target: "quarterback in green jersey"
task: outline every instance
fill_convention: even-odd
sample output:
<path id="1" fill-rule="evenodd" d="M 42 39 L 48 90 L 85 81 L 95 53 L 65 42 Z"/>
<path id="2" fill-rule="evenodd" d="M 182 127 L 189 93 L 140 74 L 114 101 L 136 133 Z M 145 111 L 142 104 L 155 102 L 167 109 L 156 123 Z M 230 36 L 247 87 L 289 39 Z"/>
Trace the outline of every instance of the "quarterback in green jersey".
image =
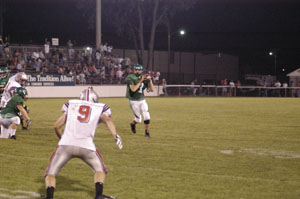
<path id="1" fill-rule="evenodd" d="M 8 102 L 6 106 L 1 110 L 0 115 L 1 133 L 0 138 L 7 138 L 16 139 L 16 135 L 15 137 L 17 127 L 20 123 L 20 119 L 18 115 L 20 112 L 22 115 L 26 120 L 27 126 L 31 123 L 31 121 L 26 111 L 23 106 L 24 104 L 24 100 L 28 99 L 27 98 L 27 91 L 24 87 L 20 87 L 16 89 L 15 94 Z"/>
<path id="2" fill-rule="evenodd" d="M 154 86 L 150 75 L 146 74 L 142 74 L 143 72 L 143 66 L 139 64 L 137 64 L 134 68 L 134 74 L 131 74 L 126 77 L 125 82 L 127 85 L 127 89 L 126 96 L 129 100 L 129 103 L 132 111 L 134 115 L 134 118 L 130 124 L 131 130 L 134 133 L 136 133 L 136 125 L 137 123 L 141 123 L 142 119 L 142 115 L 143 116 L 145 128 L 145 137 L 149 138 L 150 136 L 149 128 L 150 124 L 150 114 L 148 109 L 148 105 L 144 97 L 144 90 L 147 89 L 149 93 L 154 91 Z"/>

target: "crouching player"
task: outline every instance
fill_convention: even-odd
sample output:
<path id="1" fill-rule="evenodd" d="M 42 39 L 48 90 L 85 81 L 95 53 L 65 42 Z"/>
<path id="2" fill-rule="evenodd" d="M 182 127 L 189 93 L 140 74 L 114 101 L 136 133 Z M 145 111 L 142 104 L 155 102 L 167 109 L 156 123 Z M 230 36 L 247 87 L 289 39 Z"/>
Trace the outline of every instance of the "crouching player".
<path id="1" fill-rule="evenodd" d="M 22 115 L 26 120 L 26 122 L 28 127 L 31 122 L 31 121 L 26 111 L 23 106 L 24 106 L 24 100 L 27 100 L 27 91 L 24 87 L 20 87 L 16 89 L 15 94 L 7 103 L 7 105 L 1 110 L 0 115 L 1 133 L 0 138 L 7 138 L 16 139 L 16 131 L 17 127 L 20 123 L 20 119 L 18 115 L 21 113 Z"/>
<path id="2" fill-rule="evenodd" d="M 111 112 L 110 107 L 102 103 L 98 103 L 98 94 L 90 87 L 80 93 L 80 100 L 69 100 L 62 108 L 63 113 L 56 122 L 54 127 L 56 134 L 59 138 L 58 148 L 53 152 L 47 169 L 45 175 L 46 192 L 47 194 L 46 199 L 53 199 L 54 191 L 56 184 L 56 176 L 64 165 L 72 158 L 79 158 L 91 167 L 94 172 L 94 179 L 96 194 L 96 199 L 111 198 L 115 198 L 103 195 L 103 186 L 106 174 L 106 168 L 103 162 L 101 155 L 98 150 L 97 150 L 93 141 L 96 129 L 99 122 L 105 123 L 107 127 L 113 136 L 119 149 L 122 149 L 123 145 L 120 137 L 117 133 L 114 123 L 110 120 Z M 63 135 L 61 129 L 65 125 L 64 131 Z"/>

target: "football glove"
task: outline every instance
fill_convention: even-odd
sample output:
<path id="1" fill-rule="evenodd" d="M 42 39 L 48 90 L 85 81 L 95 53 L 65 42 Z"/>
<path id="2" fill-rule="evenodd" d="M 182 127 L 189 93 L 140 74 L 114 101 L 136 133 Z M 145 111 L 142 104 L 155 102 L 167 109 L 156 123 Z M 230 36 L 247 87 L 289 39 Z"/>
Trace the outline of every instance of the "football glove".
<path id="1" fill-rule="evenodd" d="M 114 138 L 119 149 L 122 149 L 123 145 L 121 138 L 117 133 Z"/>
<path id="2" fill-rule="evenodd" d="M 31 125 L 31 120 L 29 119 L 30 120 L 26 120 L 26 126 L 25 126 L 28 130 L 30 123 Z"/>
<path id="3" fill-rule="evenodd" d="M 24 105 L 24 109 L 25 109 L 28 114 L 29 112 L 29 107 L 26 105 Z"/>

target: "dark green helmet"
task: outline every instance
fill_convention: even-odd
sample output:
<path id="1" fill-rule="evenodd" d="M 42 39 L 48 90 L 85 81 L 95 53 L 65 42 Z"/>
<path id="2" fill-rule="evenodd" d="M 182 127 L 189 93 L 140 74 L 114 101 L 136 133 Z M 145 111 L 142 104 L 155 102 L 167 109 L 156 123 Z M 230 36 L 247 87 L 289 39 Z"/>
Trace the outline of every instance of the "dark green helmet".
<path id="1" fill-rule="evenodd" d="M 140 64 L 136 64 L 134 68 L 136 70 L 143 70 L 143 66 Z"/>
<path id="2" fill-rule="evenodd" d="M 8 73 L 10 71 L 6 68 L 8 67 L 2 67 L 4 68 L 0 68 L 0 73 Z"/>
<path id="3" fill-rule="evenodd" d="M 27 96 L 28 93 L 26 89 L 22 87 L 18 87 L 15 92 L 15 94 L 16 94 L 22 97 L 23 99 L 26 95 Z"/>

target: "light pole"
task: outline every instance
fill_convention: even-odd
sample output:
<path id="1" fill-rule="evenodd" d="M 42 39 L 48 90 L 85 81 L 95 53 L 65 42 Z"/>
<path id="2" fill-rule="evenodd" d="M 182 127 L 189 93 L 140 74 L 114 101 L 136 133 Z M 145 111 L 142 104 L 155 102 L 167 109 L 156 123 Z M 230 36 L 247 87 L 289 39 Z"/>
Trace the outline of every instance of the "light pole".
<path id="1" fill-rule="evenodd" d="M 170 71 L 171 55 L 171 37 L 173 34 L 178 33 L 178 32 L 175 32 L 171 33 L 169 26 L 168 28 L 168 73 L 167 77 L 168 75 L 168 80 L 166 81 L 170 81 Z M 179 29 L 179 34 L 182 36 L 184 36 L 186 33 L 186 31 L 182 29 L 180 31 Z"/>
<path id="2" fill-rule="evenodd" d="M 270 51 L 269 54 L 270 56 L 274 56 L 274 67 L 275 77 L 277 74 L 277 51 Z"/>

